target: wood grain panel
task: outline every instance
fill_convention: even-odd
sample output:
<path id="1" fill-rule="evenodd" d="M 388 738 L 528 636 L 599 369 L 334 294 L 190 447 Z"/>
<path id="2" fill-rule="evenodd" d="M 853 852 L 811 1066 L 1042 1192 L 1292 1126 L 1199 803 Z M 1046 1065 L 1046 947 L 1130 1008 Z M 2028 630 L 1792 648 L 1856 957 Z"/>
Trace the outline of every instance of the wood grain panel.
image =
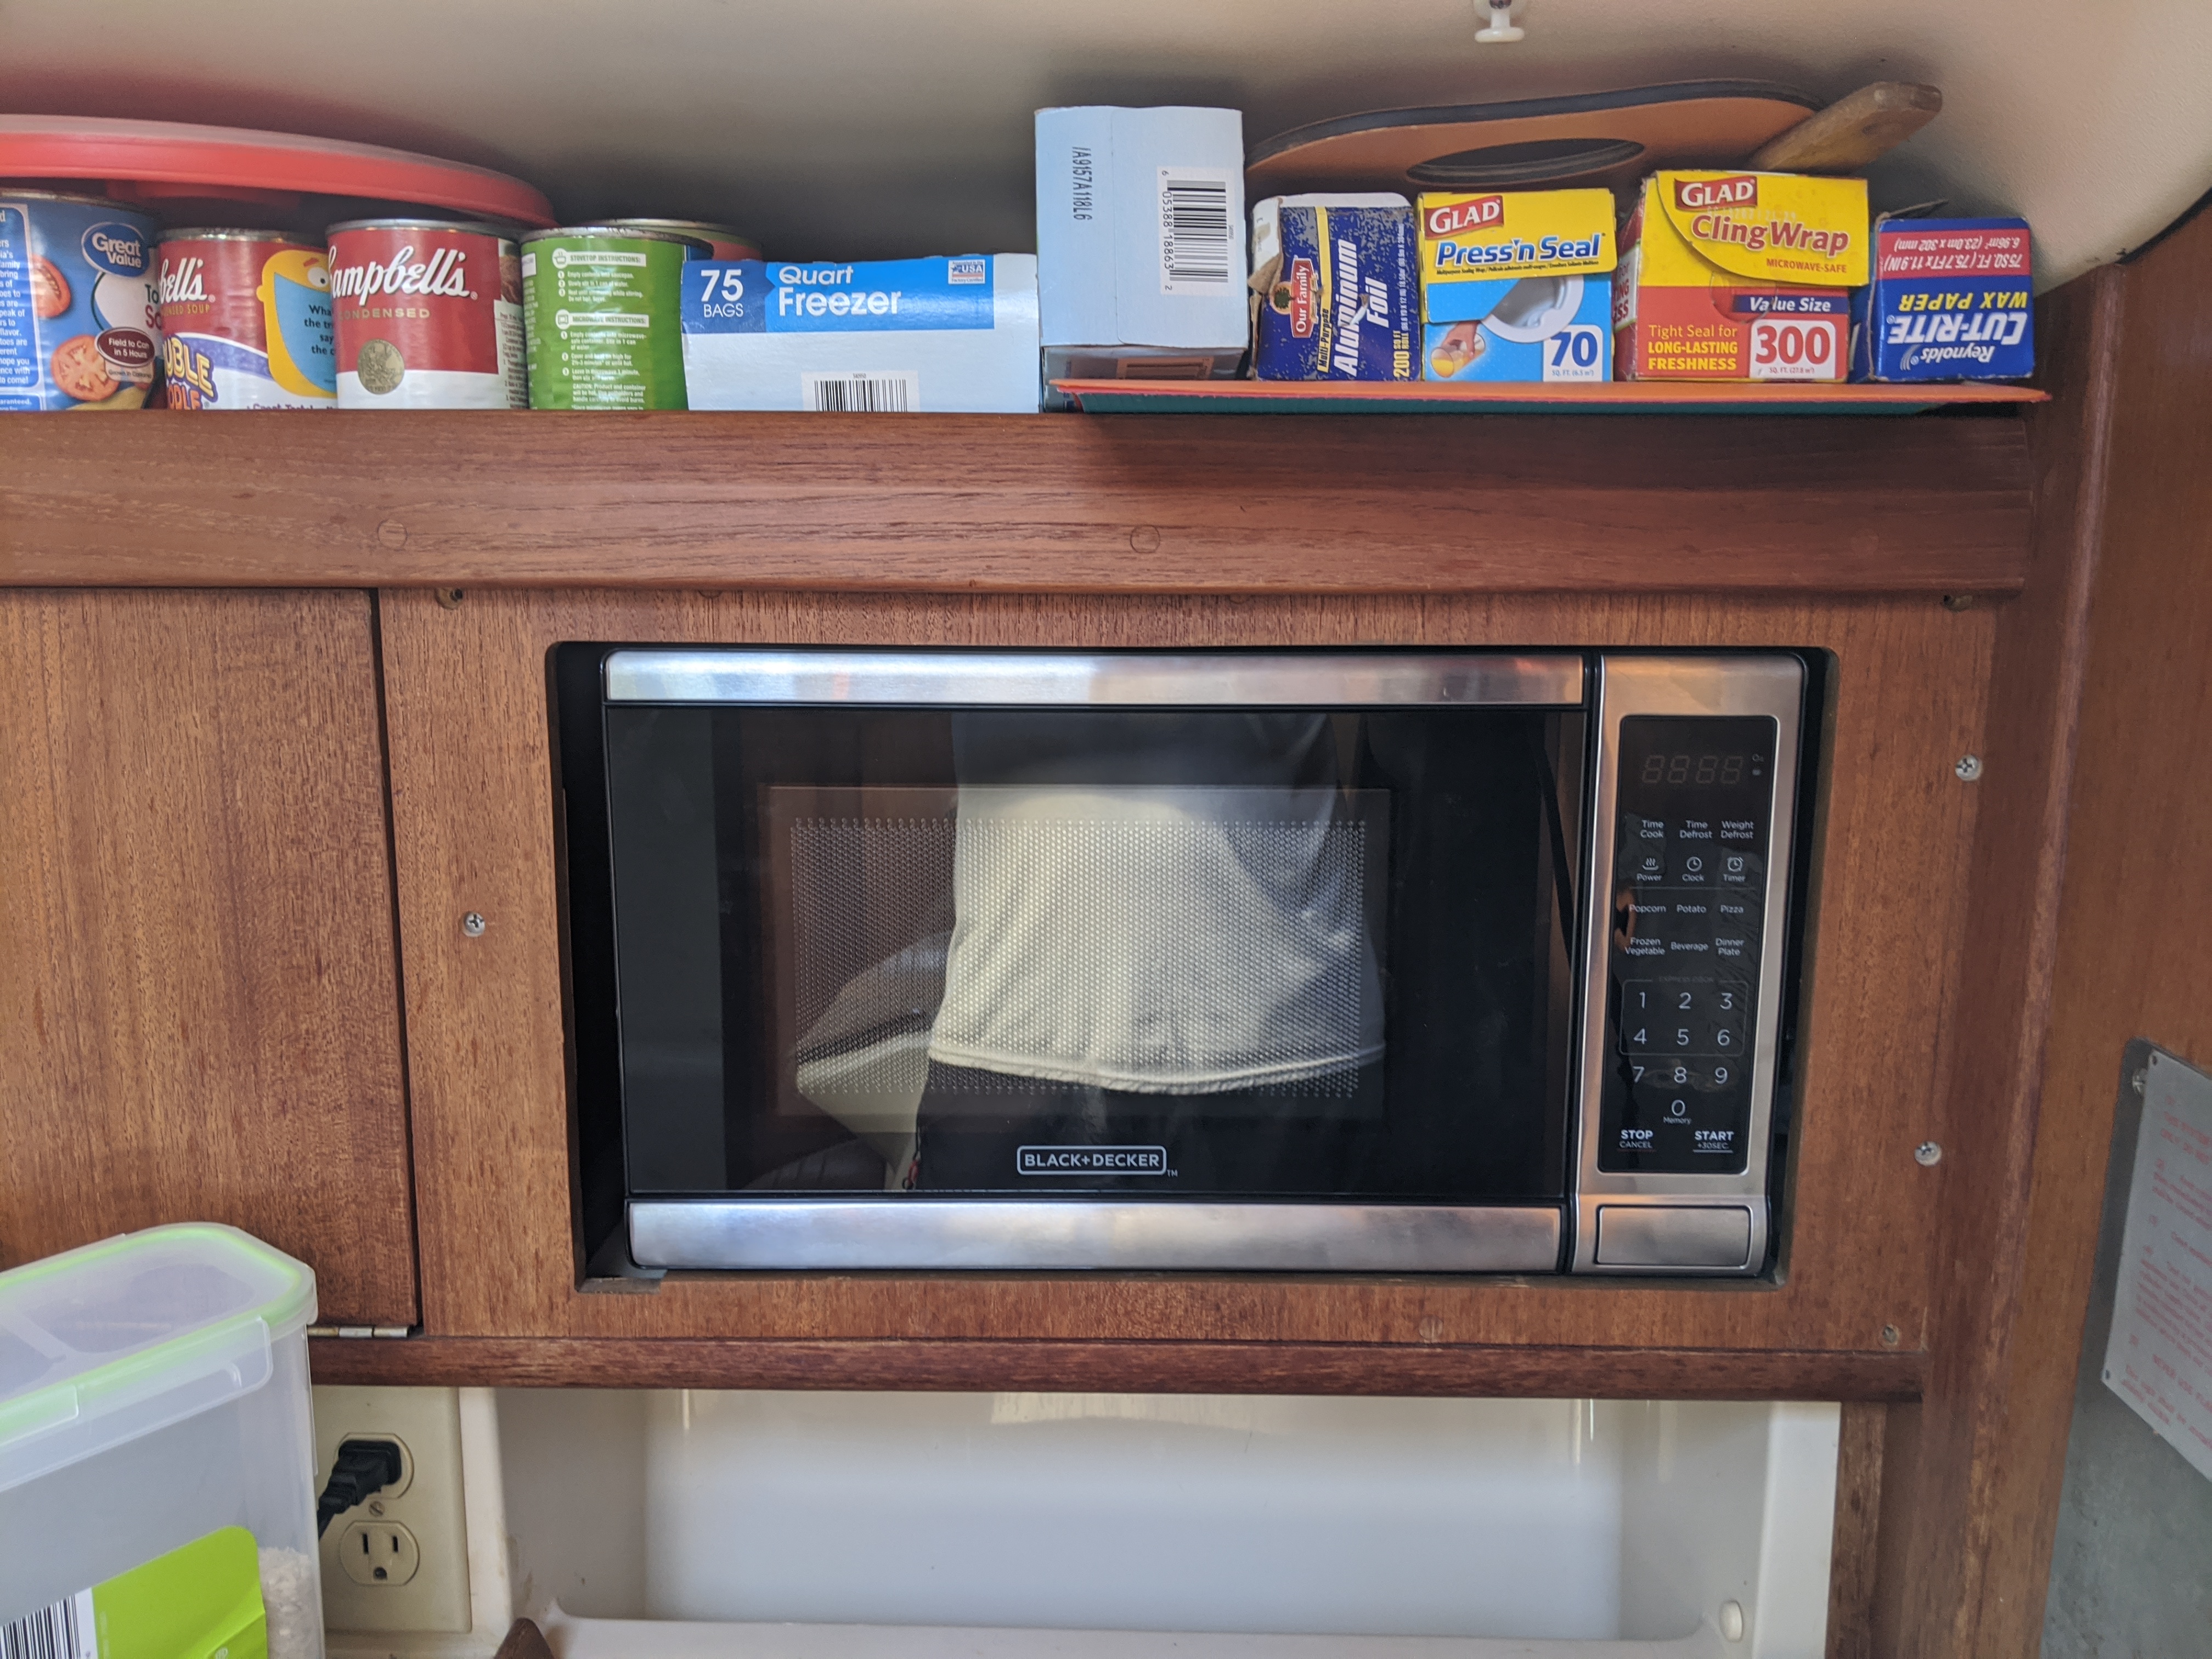
<path id="1" fill-rule="evenodd" d="M 1826 1649 L 1827 1659 L 1881 1659 L 1873 1627 L 1879 1563 L 1878 1536 L 1887 1407 L 1863 1395 L 1845 1400 L 1840 1409 L 1835 1510 L 1829 1571 L 1830 1590 Z"/>
<path id="2" fill-rule="evenodd" d="M 2038 512 L 2029 586 L 2005 611 L 1998 632 L 1964 963 L 1954 1038 L 1948 1046 L 1938 1220 L 1933 1235 L 1928 1390 L 1917 1411 L 1895 1418 L 1885 1483 L 1877 1650 L 1887 1655 L 2005 1657 L 2034 1650 L 2041 1620 L 2018 1603 L 2025 1582 L 2007 1559 L 2007 1534 L 2039 1522 L 2012 1511 L 2008 1462 L 2028 1450 L 2013 1431 L 2014 1391 L 2051 1356 L 2024 1340 L 2018 1322 L 2030 1260 L 2029 1195 L 2046 1073 L 2045 1040 L 2053 984 L 2067 807 L 2087 653 L 2087 620 L 2106 494 L 2123 276 L 2107 269 L 2046 297 L 2039 332 L 2055 400 L 2029 418 L 2037 464 Z M 2073 1174 L 2093 1188 L 2100 1178 L 2093 1166 Z"/>
<path id="3" fill-rule="evenodd" d="M 1919 600 L 1813 605 L 1660 597 L 1613 599 L 1046 599 L 568 593 L 473 593 L 451 611 L 421 592 L 386 595 L 385 647 L 424 1266 L 425 1326 L 437 1335 L 1447 1343 L 1884 1352 L 1920 1349 L 1936 1184 L 1911 1157 L 1930 1127 L 1977 793 L 1952 774 L 1956 756 L 1978 745 L 1994 615 Z M 1006 645 L 1793 645 L 1837 653 L 1832 769 L 1824 810 L 1815 961 L 1807 1017 L 1788 1278 L 1778 1286 L 1408 1279 L 1303 1279 L 1261 1276 L 781 1275 L 673 1278 L 653 1295 L 580 1294 L 571 1209 L 545 653 L 564 639 Z M 459 919 L 471 910 L 489 919 L 482 938 L 465 938 Z"/>
<path id="4" fill-rule="evenodd" d="M 240 1225 L 314 1266 L 325 1317 L 410 1324 L 416 1307 L 386 829 L 369 595 L 361 593 L 15 592 L 0 604 L 0 1267 L 161 1222 L 204 1218 Z"/>
<path id="5" fill-rule="evenodd" d="M 422 1337 L 402 1340 L 314 1339 L 310 1358 L 316 1382 L 373 1385 L 627 1387 L 1330 1394 L 1378 1393 L 1458 1397 L 1771 1400 L 1906 1399 L 1917 1392 L 1924 1364 L 1919 1354 L 1598 1349 L 1550 1346 L 1121 1341 L 704 1340 L 566 1338 L 502 1339 Z"/>
<path id="6" fill-rule="evenodd" d="M 1405 592 L 1554 591 L 2003 592 L 2022 580 L 2028 492 L 2021 422 L 2012 416 L 1931 418 L 1569 416 L 1451 418 L 880 416 L 411 412 L 243 411 L 218 422 L 159 411 L 105 425 L 30 420 L 0 422 L 0 583 L 350 586 L 599 585 L 882 590 Z M 160 502 L 161 535 L 146 535 L 148 501 Z"/>
<path id="7" fill-rule="evenodd" d="M 2212 639 L 2212 449 L 2202 413 L 2212 398 L 2212 304 L 2201 275 L 2212 250 L 2212 217 L 2199 217 L 2115 279 L 2122 288 L 2101 519 L 2095 526 L 2095 558 L 2041 1114 L 2038 1129 L 2006 1418 L 1991 1489 L 1990 1607 L 1984 1652 L 2030 1652 L 2041 1632 L 2086 1307 L 2088 1302 L 2123 1044 L 2140 1035 L 2209 1068 L 2212 1065 L 2212 769 L 2203 763 L 2212 713 L 2205 645 Z"/>

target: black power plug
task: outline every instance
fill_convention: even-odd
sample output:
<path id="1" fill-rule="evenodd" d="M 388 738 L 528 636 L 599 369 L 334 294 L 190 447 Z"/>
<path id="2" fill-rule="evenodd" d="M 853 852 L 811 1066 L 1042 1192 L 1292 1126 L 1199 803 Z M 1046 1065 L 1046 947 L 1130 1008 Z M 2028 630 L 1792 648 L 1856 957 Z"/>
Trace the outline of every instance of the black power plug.
<path id="1" fill-rule="evenodd" d="M 349 1438 L 340 1443 L 331 1474 L 318 1503 L 318 1535 L 322 1535 L 333 1518 L 399 1480 L 404 1468 L 400 1446 L 392 1439 Z"/>

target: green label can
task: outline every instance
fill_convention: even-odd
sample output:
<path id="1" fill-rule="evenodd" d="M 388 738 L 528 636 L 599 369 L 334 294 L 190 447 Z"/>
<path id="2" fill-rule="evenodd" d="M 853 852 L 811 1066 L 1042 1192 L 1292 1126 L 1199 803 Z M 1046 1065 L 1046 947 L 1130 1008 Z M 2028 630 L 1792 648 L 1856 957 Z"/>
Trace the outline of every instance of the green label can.
<path id="1" fill-rule="evenodd" d="M 521 270 L 531 407 L 557 410 L 681 410 L 687 407 L 680 320 L 681 274 L 685 262 L 709 257 L 706 242 L 673 234 L 617 227 L 590 226 L 534 233 L 522 238 Z"/>

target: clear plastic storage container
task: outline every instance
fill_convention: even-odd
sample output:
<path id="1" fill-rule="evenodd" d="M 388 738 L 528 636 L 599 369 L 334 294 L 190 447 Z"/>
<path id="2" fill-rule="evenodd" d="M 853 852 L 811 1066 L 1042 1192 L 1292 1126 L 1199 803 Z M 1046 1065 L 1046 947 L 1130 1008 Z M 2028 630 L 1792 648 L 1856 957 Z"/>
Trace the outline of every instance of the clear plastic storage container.
<path id="1" fill-rule="evenodd" d="M 269 1659 L 320 1659 L 322 1648 L 307 1328 L 316 1311 L 313 1271 L 234 1228 L 194 1223 L 118 1237 L 0 1274 L 0 1650 L 79 1659 L 134 1651 L 257 1653 L 264 1629 Z"/>

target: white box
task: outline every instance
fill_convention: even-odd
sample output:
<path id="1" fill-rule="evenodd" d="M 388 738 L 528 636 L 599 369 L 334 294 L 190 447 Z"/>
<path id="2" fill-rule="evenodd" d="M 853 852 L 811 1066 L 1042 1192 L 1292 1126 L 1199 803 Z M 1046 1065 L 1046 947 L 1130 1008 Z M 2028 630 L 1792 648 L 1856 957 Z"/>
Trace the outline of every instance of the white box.
<path id="1" fill-rule="evenodd" d="M 1237 111 L 1189 107 L 1079 106 L 1040 110 L 1036 118 L 1040 318 L 1047 378 L 1218 378 L 1236 375 L 1249 338 L 1242 116 Z"/>
<path id="2" fill-rule="evenodd" d="M 1039 405 L 1036 260 L 1027 254 L 872 262 L 713 261 L 688 264 L 683 274 L 682 324 L 689 408 L 696 410 L 855 410 L 872 412 L 1036 412 Z"/>
<path id="3" fill-rule="evenodd" d="M 120 1236 L 0 1274 L 0 1621 L 63 1622 L 62 1607 L 75 1607 L 78 1630 L 110 1581 L 191 1547 L 217 1546 L 249 1580 L 258 1569 L 270 1659 L 322 1659 L 315 1484 L 306 1328 L 315 1314 L 314 1274 L 303 1264 L 228 1226 L 191 1223 Z"/>

